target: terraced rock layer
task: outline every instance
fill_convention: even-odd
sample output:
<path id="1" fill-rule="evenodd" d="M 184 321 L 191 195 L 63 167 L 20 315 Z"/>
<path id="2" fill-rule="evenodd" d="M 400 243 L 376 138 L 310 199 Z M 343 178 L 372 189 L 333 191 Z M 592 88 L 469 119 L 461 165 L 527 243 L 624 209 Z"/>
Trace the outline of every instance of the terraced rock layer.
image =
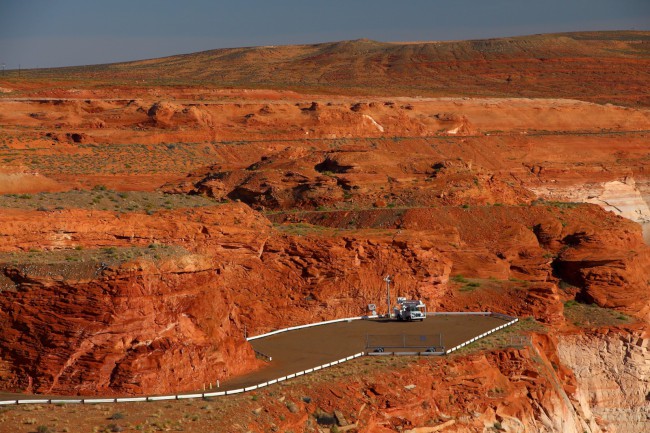
<path id="1" fill-rule="evenodd" d="M 650 254 L 638 224 L 648 221 L 650 157 L 647 146 L 650 127 L 647 31 L 550 35 L 463 42 L 388 44 L 364 40 L 307 46 L 244 48 L 122 64 L 28 72 L 19 79 L 9 73 L 0 80 L 0 193 L 14 194 L 1 200 L 0 229 L 0 389 L 60 394 L 134 394 L 183 391 L 261 367 L 241 335 L 320 320 L 365 313 L 366 305 L 384 298 L 383 275 L 390 273 L 396 281 L 394 293 L 423 299 L 431 309 L 497 311 L 536 318 L 550 335 L 533 335 L 530 346 L 483 352 L 402 372 L 388 369 L 367 384 L 343 384 L 336 390 L 322 389 L 318 405 L 330 412 L 341 398 L 366 430 L 429 428 L 433 422 L 471 431 L 503 428 L 542 431 L 611 431 L 617 419 L 633 432 L 642 418 L 646 383 L 629 379 L 642 376 L 649 314 Z M 261 431 L 280 426 L 298 431 L 312 419 L 304 413 L 288 415 L 284 407 L 259 417 Z M 421 395 L 403 387 L 402 380 L 413 381 L 438 407 L 421 405 Z"/>
<path id="2" fill-rule="evenodd" d="M 6 251 L 2 271 L 2 337 L 0 341 L 3 389 L 67 394 L 158 393 L 194 389 L 260 366 L 243 340 L 244 325 L 252 335 L 285 326 L 365 313 L 366 304 L 375 303 L 383 296 L 382 276 L 389 272 L 397 283 L 394 294 L 422 298 L 432 310 L 490 310 L 523 316 L 530 314 L 555 327 L 563 326 L 562 300 L 586 298 L 641 318 L 647 317 L 648 291 L 644 271 L 650 264 L 650 253 L 634 224 L 589 205 L 564 210 L 546 206 L 427 209 L 275 215 L 275 221 L 319 221 L 305 232 L 292 233 L 290 224 L 273 229 L 265 217 L 240 203 L 211 208 L 122 215 L 92 211 L 12 211 L 0 216 L 6 234 L 0 248 Z M 124 247 L 150 248 L 161 249 L 160 257 L 134 257 L 108 264 L 83 258 L 96 246 L 113 246 L 119 255 Z M 10 254 L 19 248 L 28 251 L 35 247 L 74 252 L 75 259 L 53 264 L 41 263 L 56 252 Z M 477 281 L 479 289 L 465 290 L 451 278 L 460 274 Z M 558 289 L 558 277 L 575 284 L 581 291 L 573 293 Z M 335 227 L 346 226 L 346 218 L 356 218 L 357 229 L 335 233 Z M 181 245 L 185 250 L 166 252 L 154 243 Z M 26 219 L 33 221 L 29 229 L 19 222 Z"/>

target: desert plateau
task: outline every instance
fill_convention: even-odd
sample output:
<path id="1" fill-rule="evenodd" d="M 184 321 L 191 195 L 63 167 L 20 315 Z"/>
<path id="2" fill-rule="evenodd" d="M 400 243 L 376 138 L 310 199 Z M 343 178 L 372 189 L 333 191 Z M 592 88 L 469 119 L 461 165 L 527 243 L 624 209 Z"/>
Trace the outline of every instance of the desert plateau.
<path id="1" fill-rule="evenodd" d="M 386 275 L 392 276 L 392 303 L 400 296 L 423 301 L 429 312 L 493 312 L 518 318 L 519 322 L 444 356 L 362 356 L 327 369 L 238 395 L 182 400 L 92 404 L 0 404 L 0 432 L 340 432 L 379 433 L 484 432 L 643 433 L 650 429 L 650 31 L 561 33 L 469 41 L 389 43 L 364 39 L 330 43 L 224 49 L 146 60 L 90 66 L 5 71 L 0 77 L 0 399 L 133 397 L 200 392 L 270 367 L 246 338 L 297 325 L 367 315 L 369 303 L 386 314 Z"/>

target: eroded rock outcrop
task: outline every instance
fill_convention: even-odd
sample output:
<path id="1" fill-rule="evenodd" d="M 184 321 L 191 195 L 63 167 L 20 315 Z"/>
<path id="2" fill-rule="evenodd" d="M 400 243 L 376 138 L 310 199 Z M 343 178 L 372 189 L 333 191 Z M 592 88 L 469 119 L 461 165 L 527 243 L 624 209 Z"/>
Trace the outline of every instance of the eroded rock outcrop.
<path id="1" fill-rule="evenodd" d="M 572 396 L 578 409 L 584 413 L 590 413 L 599 419 L 605 431 L 612 432 L 640 433 L 647 431 L 647 426 L 650 419 L 650 360 L 650 341 L 646 332 L 639 330 L 604 330 L 600 332 L 590 332 L 583 334 L 564 335 L 559 338 L 558 352 L 561 363 L 570 368 L 575 376 L 577 386 Z"/>
<path id="2" fill-rule="evenodd" d="M 211 115 L 196 105 L 188 106 L 183 106 L 169 102 L 164 101 L 160 101 L 153 104 L 146 112 L 150 122 L 154 126 L 160 128 L 176 128 L 186 126 L 209 129 L 213 126 L 213 121 Z"/>
<path id="3" fill-rule="evenodd" d="M 279 429 L 308 430 L 318 424 L 338 423 L 345 428 L 351 425 L 359 432 L 387 432 L 400 431 L 415 433 L 442 431 L 467 432 L 491 432 L 495 431 L 561 433 L 646 432 L 648 403 L 645 398 L 648 388 L 647 361 L 648 351 L 647 340 L 635 329 L 618 329 L 567 335 L 558 338 L 547 333 L 532 333 L 518 344 L 486 351 L 463 351 L 451 357 L 438 359 L 370 358 L 342 367 L 323 381 L 299 380 L 279 398 L 261 392 L 255 405 L 265 407 L 263 416 L 252 415 L 247 424 L 255 431 L 275 426 Z M 287 413 L 286 400 L 295 409 Z M 307 402 L 300 397 L 306 395 L 311 396 Z"/>
<path id="4" fill-rule="evenodd" d="M 79 210 L 44 212 L 12 210 L 0 215 L 5 236 L 0 237 L 0 249 L 5 251 L 1 285 L 3 292 L 1 355 L 4 388 L 59 393 L 135 393 L 166 392 L 194 388 L 256 367 L 255 360 L 242 337 L 244 324 L 250 334 L 321 320 L 364 314 L 368 305 L 383 297 L 382 276 L 392 274 L 397 282 L 394 293 L 423 299 L 432 310 L 488 310 L 532 316 L 554 327 L 563 327 L 562 301 L 579 296 L 592 296 L 595 302 L 644 318 L 648 292 L 642 284 L 650 258 L 635 225 L 590 204 L 559 209 L 553 206 L 500 206 L 291 213 L 273 215 L 275 228 L 267 218 L 244 205 L 235 203 L 212 207 L 157 212 L 150 215 Z M 143 248 L 155 251 L 150 258 L 134 257 L 107 265 L 84 258 L 95 248 Z M 56 263 L 29 265 L 33 260 L 47 260 L 56 252 L 77 254 Z M 575 283 L 581 292 L 571 294 L 558 290 L 559 277 Z M 468 291 L 449 277 L 462 275 L 480 281 Z M 155 258 L 157 244 L 182 247 Z M 29 253 L 37 245 L 46 251 Z M 33 221 L 28 228 L 20 221 Z"/>
<path id="5" fill-rule="evenodd" d="M 251 427 L 261 429 L 274 424 L 281 429 L 305 429 L 314 424 L 313 418 L 305 416 L 312 412 L 314 417 L 327 420 L 328 414 L 338 414 L 335 419 L 343 418 L 354 424 L 357 431 L 366 433 L 403 431 L 413 433 L 442 431 L 467 432 L 488 432 L 492 431 L 562 433 L 599 433 L 607 431 L 594 414 L 578 406 L 572 396 L 577 382 L 571 371 L 560 363 L 555 339 L 543 334 L 535 334 L 521 347 L 458 355 L 443 359 L 393 360 L 394 367 L 376 367 L 386 362 L 379 358 L 371 358 L 363 365 L 355 366 L 352 372 L 340 371 L 343 378 L 334 376 L 329 381 L 315 384 L 297 383 L 290 392 L 297 401 L 295 413 L 286 415 L 275 399 L 265 399 L 261 401 L 268 409 L 268 415 L 251 420 Z M 295 397 L 308 394 L 314 398 L 309 405 Z"/>
<path id="6" fill-rule="evenodd" d="M 185 255 L 156 263 L 146 260 L 128 262 L 119 267 L 102 269 L 93 278 L 74 281 L 49 278 L 38 273 L 8 266 L 3 269 L 4 275 L 15 282 L 17 290 L 3 292 L 0 303 L 3 314 L 0 336 L 0 372 L 3 389 L 21 389 L 29 393 L 94 395 L 160 393 L 194 389 L 256 368 L 258 363 L 250 347 L 245 341 L 233 313 L 232 302 L 214 281 L 213 263 L 202 256 Z"/>
<path id="7" fill-rule="evenodd" d="M 0 249 L 10 251 L 31 245 L 62 252 L 71 251 L 77 254 L 61 262 L 50 263 L 52 252 L 33 253 L 3 254 L 0 352 L 3 389 L 56 394 L 126 394 L 159 393 L 194 389 L 255 368 L 259 365 L 251 348 L 245 341 L 231 291 L 224 290 L 224 281 L 214 272 L 221 261 L 257 255 L 269 226 L 244 207 L 235 205 L 226 208 L 186 214 L 180 219 L 172 213 L 162 213 L 149 218 L 135 215 L 123 218 L 111 213 L 55 212 L 43 215 L 38 228 L 27 228 L 7 213 L 2 215 L 4 232 L 8 234 Z M 148 244 L 153 250 L 149 258 L 134 258 L 108 263 L 94 259 L 92 251 L 83 248 L 111 245 L 106 254 L 113 255 L 116 247 L 139 246 L 167 237 L 167 244 L 184 244 L 193 250 L 155 251 L 161 244 Z M 211 255 L 201 254 L 209 248 Z"/>
<path id="8" fill-rule="evenodd" d="M 557 188 L 549 187 L 534 189 L 539 195 L 552 199 L 575 202 L 584 202 L 596 204 L 606 209 L 631 220 L 642 224 L 650 222 L 650 210 L 647 197 L 631 176 L 627 176 L 619 180 L 614 180 L 606 182 L 574 185 Z"/>
<path id="9" fill-rule="evenodd" d="M 289 147 L 264 157 L 245 168 L 220 164 L 189 175 L 190 179 L 178 184 L 167 184 L 162 189 L 167 192 L 201 194 L 221 200 L 239 200 L 257 209 L 289 210 L 295 208 L 309 209 L 344 206 L 348 203 L 363 207 L 426 206 L 433 204 L 449 205 L 498 203 L 502 204 L 529 203 L 535 198 L 529 191 L 511 183 L 506 177 L 497 175 L 474 163 L 460 160 L 443 161 L 425 153 L 417 156 L 406 154 L 397 148 L 386 150 L 371 150 L 363 147 L 324 151 L 315 151 L 300 147 Z"/>

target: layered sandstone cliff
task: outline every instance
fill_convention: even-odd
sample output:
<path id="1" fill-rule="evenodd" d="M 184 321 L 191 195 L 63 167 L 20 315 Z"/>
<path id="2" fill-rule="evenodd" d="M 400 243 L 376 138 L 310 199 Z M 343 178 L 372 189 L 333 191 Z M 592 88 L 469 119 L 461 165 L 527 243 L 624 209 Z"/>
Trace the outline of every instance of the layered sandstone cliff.
<path id="1" fill-rule="evenodd" d="M 6 235 L 2 244 L 1 297 L 0 369 L 3 389 L 55 394 L 85 394 L 90 395 L 159 393 L 196 389 L 258 367 L 253 351 L 247 343 L 233 299 L 233 291 L 223 291 L 224 282 L 219 278 L 215 250 L 225 251 L 220 260 L 255 254 L 269 225 L 253 217 L 242 206 L 216 209 L 183 215 L 183 222 L 169 212 L 146 218 L 134 214 L 121 217 L 111 213 L 65 212 L 41 213 L 37 226 L 26 227 L 20 222 L 30 212 L 4 213 L 2 225 Z M 194 251 L 173 247 L 173 243 L 189 245 Z M 213 255 L 200 254 L 213 242 Z M 236 226 L 245 219 L 246 229 Z M 33 252 L 16 252 L 21 247 Z M 35 246 L 46 249 L 37 252 Z"/>
<path id="2" fill-rule="evenodd" d="M 640 433 L 646 431 L 650 418 L 650 343 L 646 331 L 605 331 L 561 336 L 559 340 L 558 351 L 560 362 L 572 370 L 575 376 L 577 387 L 573 395 L 574 403 L 579 410 L 588 411 L 603 425 L 605 431 L 612 432 Z"/>
<path id="3" fill-rule="evenodd" d="M 0 299 L 3 316 L 0 340 L 2 362 L 0 366 L 3 388 L 7 390 L 21 389 L 28 393 L 97 395 L 157 393 L 196 389 L 258 366 L 251 349 L 245 342 L 233 313 L 231 300 L 214 283 L 214 265 L 202 256 L 187 255 L 161 260 L 137 260 L 125 263 L 116 268 L 103 268 L 91 278 L 70 279 L 39 273 L 37 267 L 5 266 L 3 276 L 15 283 L 15 290 L 4 290 Z"/>
<path id="4" fill-rule="evenodd" d="M 487 310 L 533 316 L 555 327 L 563 327 L 562 302 L 568 299 L 589 299 L 604 307 L 612 307 L 642 319 L 647 315 L 647 274 L 649 255 L 636 226 L 595 206 L 487 207 L 290 213 L 274 215 L 275 227 L 261 214 L 240 203 L 144 214 L 88 211 L 11 211 L 0 215 L 6 236 L 0 238 L 0 248 L 4 251 L 2 273 L 2 331 L 1 346 L 3 388 L 53 393 L 155 393 L 190 389 L 256 368 L 254 355 L 243 339 L 243 328 L 258 333 L 292 325 L 366 313 L 366 304 L 378 302 L 383 293 L 382 276 L 389 272 L 397 280 L 396 293 L 421 298 L 434 310 Z M 576 285 L 578 292 L 565 292 L 558 288 L 560 277 Z M 455 279 L 460 273 L 476 282 L 470 291 Z M 28 228 L 19 222 L 26 218 L 34 222 Z M 134 247 L 149 253 L 129 254 Z"/>
<path id="5" fill-rule="evenodd" d="M 643 432 L 647 423 L 647 339 L 636 340 L 637 331 L 619 329 L 613 332 L 602 332 L 565 336 L 558 339 L 546 333 L 532 333 L 518 345 L 486 351 L 475 351 L 471 347 L 452 357 L 443 359 L 369 358 L 338 369 L 324 381 L 300 379 L 278 399 L 271 395 L 260 394 L 251 407 L 264 407 L 264 412 L 246 421 L 252 430 L 272 428 L 307 432 L 318 423 L 331 424 L 343 419 L 359 432 L 389 432 L 400 431 L 414 433 L 444 431 L 463 432 L 519 432 L 568 433 Z M 288 413 L 282 402 L 287 399 L 296 409 Z M 308 402 L 300 397 L 305 395 L 312 396 Z"/>

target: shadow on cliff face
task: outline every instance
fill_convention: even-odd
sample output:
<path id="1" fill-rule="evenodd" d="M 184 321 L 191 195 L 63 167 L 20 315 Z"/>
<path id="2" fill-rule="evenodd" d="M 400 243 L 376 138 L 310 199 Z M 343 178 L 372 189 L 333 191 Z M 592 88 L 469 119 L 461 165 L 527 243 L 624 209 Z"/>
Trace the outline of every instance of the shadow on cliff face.
<path id="1" fill-rule="evenodd" d="M 554 276 L 559 279 L 559 287 L 572 296 L 575 301 L 586 303 L 593 303 L 594 299 L 589 294 L 585 287 L 587 283 L 582 272 L 583 268 L 585 264 L 581 262 L 575 263 L 566 262 L 559 259 L 554 259 L 551 264 Z M 565 289 L 565 287 L 571 288 L 569 290 Z"/>
<path id="2" fill-rule="evenodd" d="M 356 208 L 449 205 L 526 204 L 534 198 L 530 192 L 499 174 L 475 162 L 458 159 L 446 161 L 430 153 L 430 148 L 418 143 L 411 143 L 411 152 L 404 152 L 405 143 L 398 141 L 382 141 L 383 150 L 372 149 L 372 143 L 352 146 L 353 142 L 347 142 L 345 148 L 323 151 L 288 148 L 261 157 L 258 161 L 244 168 L 218 165 L 193 173 L 181 182 L 167 184 L 162 187 L 163 191 L 177 194 L 206 195 L 217 200 L 241 201 L 258 210 L 287 211 L 293 209 Z"/>
<path id="3" fill-rule="evenodd" d="M 430 305 L 451 311 L 478 309 L 533 316 L 552 324 L 564 323 L 561 301 L 566 299 L 555 286 L 556 277 L 579 287 L 600 306 L 635 313 L 647 307 L 647 272 L 650 250 L 642 243 L 637 226 L 594 205 L 468 206 L 271 213 L 265 216 L 240 202 L 211 207 L 144 213 L 117 214 L 84 209 L 46 213 L 18 210 L 0 215 L 0 225 L 8 236 L 0 237 L 0 247 L 7 251 L 6 262 L 17 272 L 0 281 L 10 289 L 0 297 L 0 354 L 8 362 L 6 380 L 0 387 L 54 393 L 161 393 L 200 387 L 256 367 L 254 354 L 242 337 L 243 326 L 252 335 L 292 325 L 362 314 L 366 305 L 377 300 L 385 273 L 393 274 L 403 290 Z M 133 258 L 91 280 L 76 281 L 93 254 L 101 260 L 125 257 L 129 252 Z M 449 279 L 463 274 L 473 286 Z M 31 278 L 27 282 L 19 278 L 23 268 Z M 174 245 L 189 252 L 176 257 Z M 157 264 L 156 254 L 163 260 L 165 252 L 173 256 Z M 37 246 L 48 251 L 29 251 Z M 21 221 L 31 221 L 27 229 Z"/>

